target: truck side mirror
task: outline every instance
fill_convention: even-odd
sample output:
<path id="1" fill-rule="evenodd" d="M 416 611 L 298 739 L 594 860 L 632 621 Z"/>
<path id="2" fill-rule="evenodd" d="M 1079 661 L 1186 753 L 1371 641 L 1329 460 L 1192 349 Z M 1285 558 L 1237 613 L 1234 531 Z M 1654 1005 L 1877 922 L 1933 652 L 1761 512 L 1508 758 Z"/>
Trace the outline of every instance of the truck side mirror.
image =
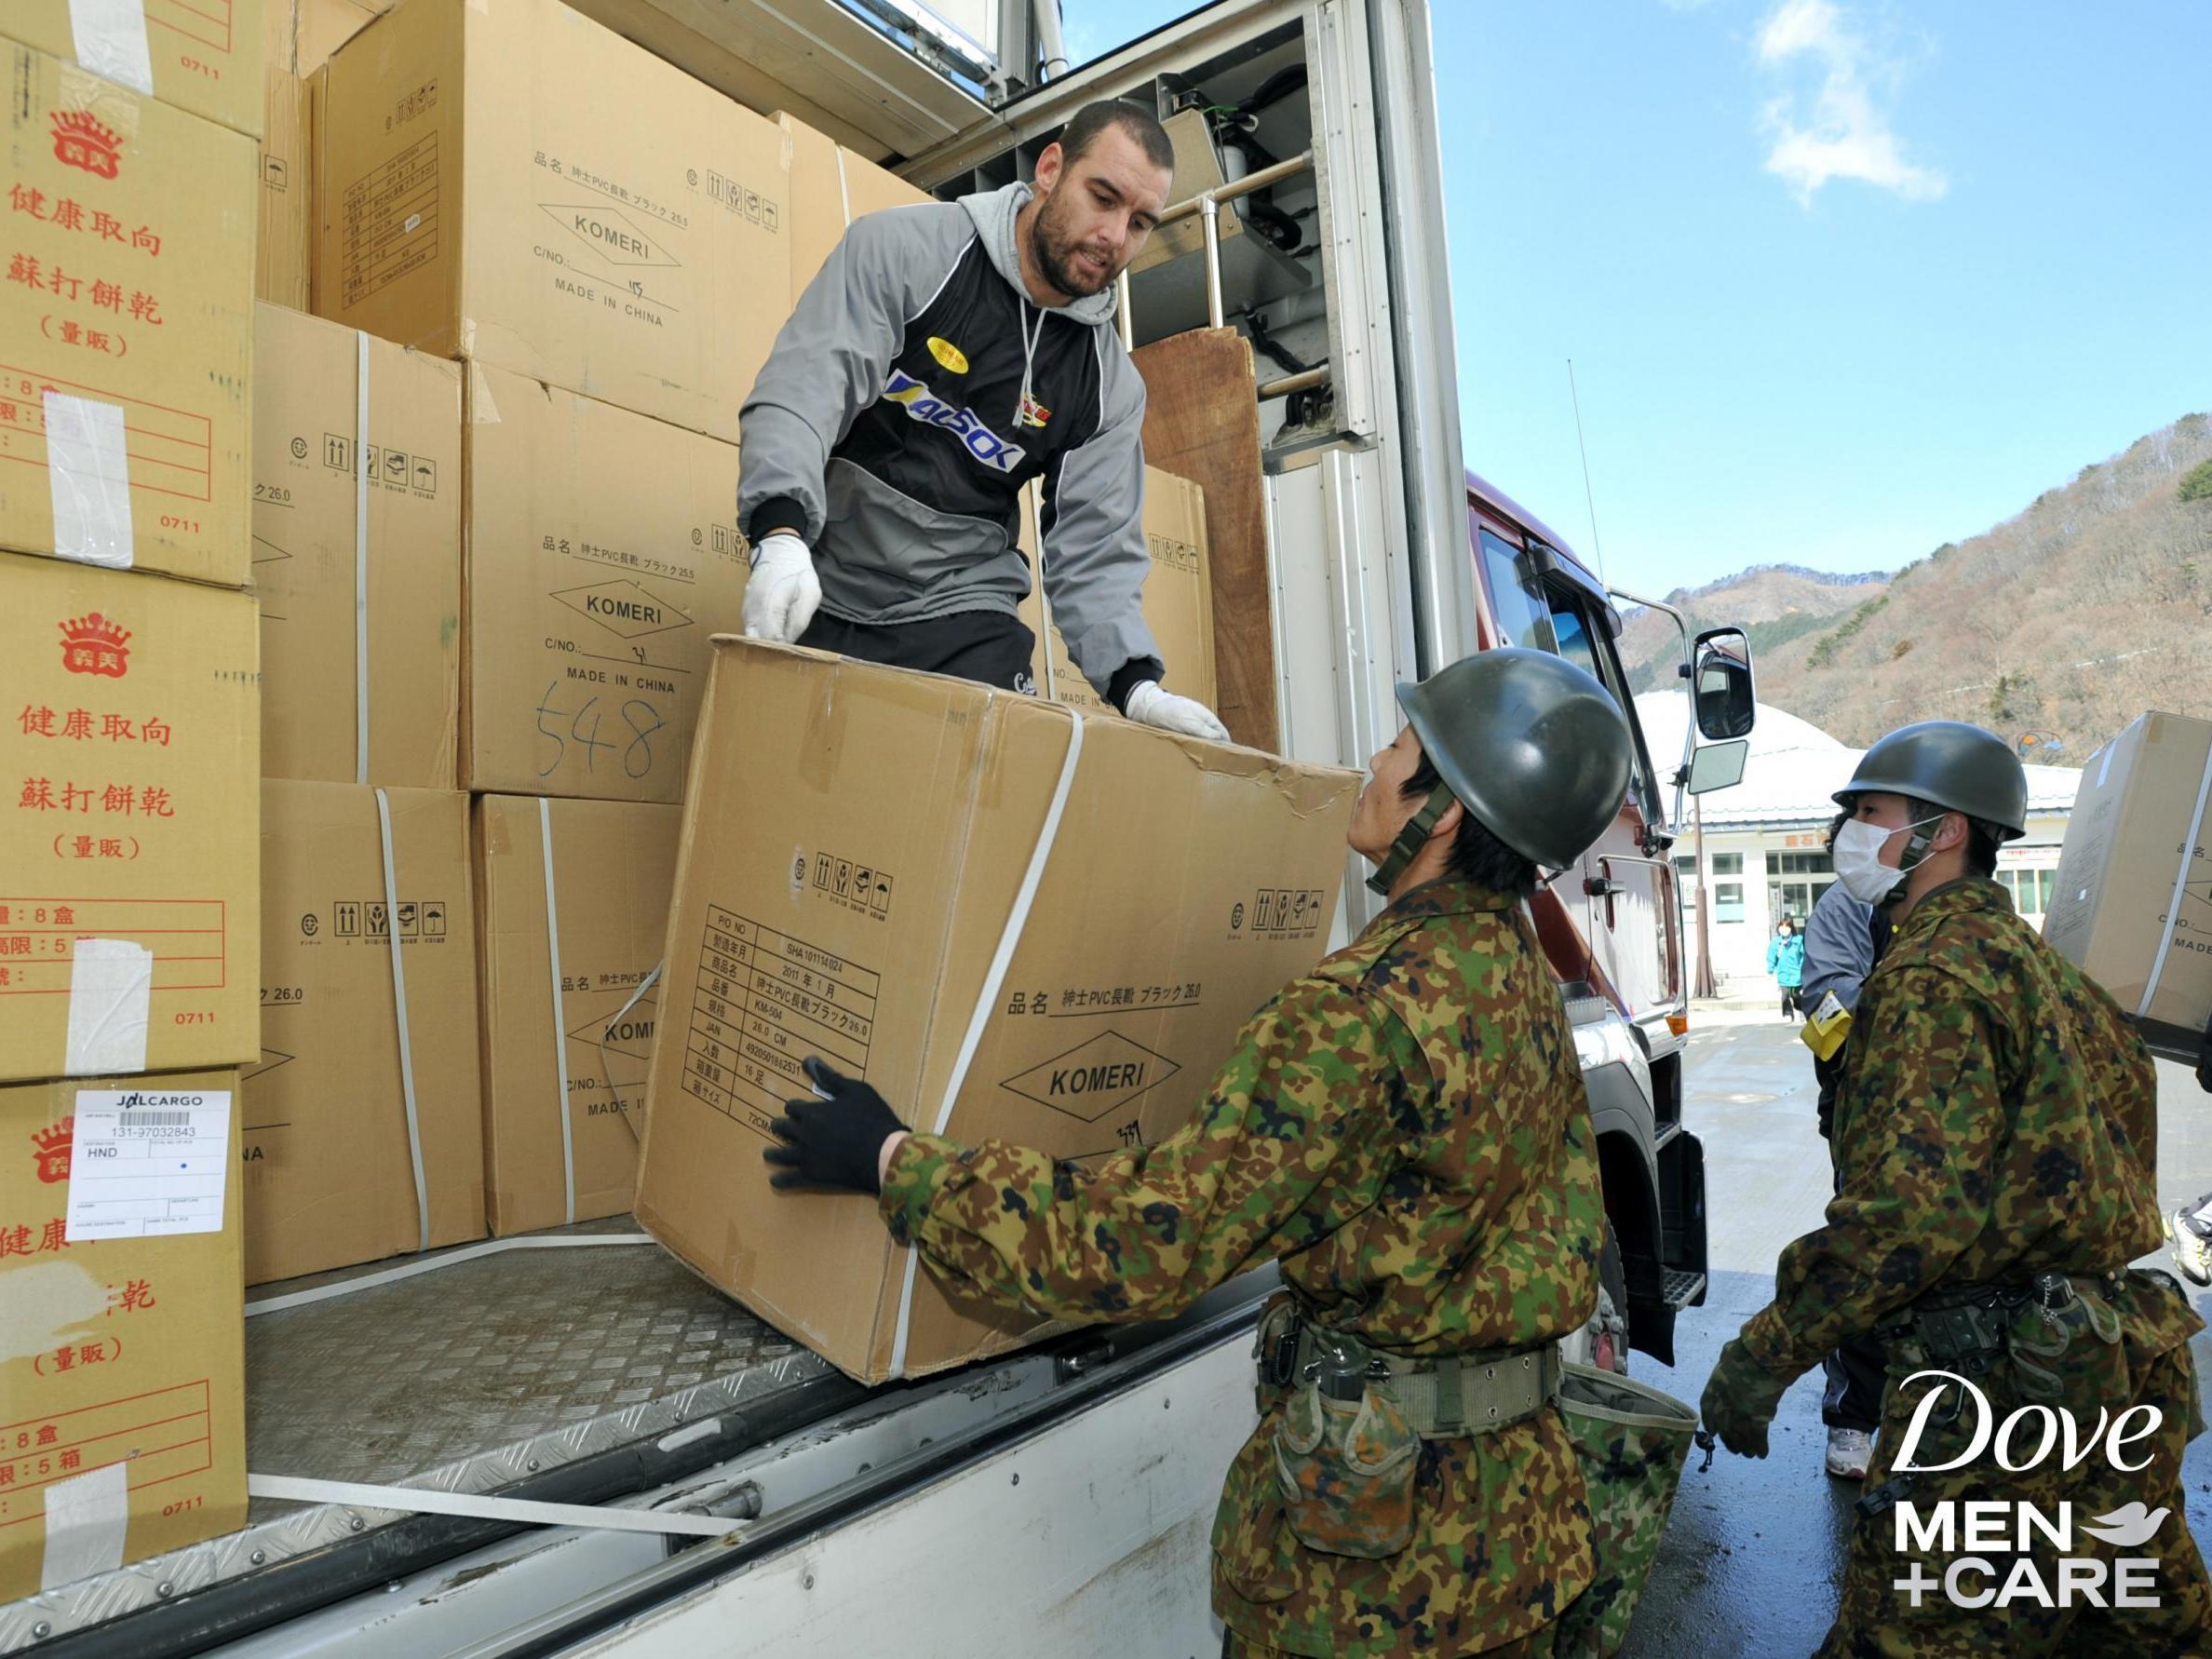
<path id="1" fill-rule="evenodd" d="M 1748 749 L 1748 741 L 1739 739 L 1699 747 L 1693 756 L 1686 783 L 1686 792 L 1693 796 L 1735 786 L 1744 776 Z"/>
<path id="2" fill-rule="evenodd" d="M 1709 628 L 1696 636 L 1692 678 L 1695 719 L 1700 734 L 1707 739 L 1743 738 L 1752 730 L 1755 718 L 1755 693 L 1748 640 L 1740 627 Z"/>

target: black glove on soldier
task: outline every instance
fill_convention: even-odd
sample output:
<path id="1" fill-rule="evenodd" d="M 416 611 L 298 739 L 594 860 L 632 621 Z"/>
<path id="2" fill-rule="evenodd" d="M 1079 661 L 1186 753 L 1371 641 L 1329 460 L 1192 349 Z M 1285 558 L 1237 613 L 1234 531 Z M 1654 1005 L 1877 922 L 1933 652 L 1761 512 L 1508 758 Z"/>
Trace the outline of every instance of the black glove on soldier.
<path id="1" fill-rule="evenodd" d="M 804 1061 L 805 1072 L 823 1098 L 798 1098 L 786 1101 L 786 1113 L 769 1126 L 779 1143 L 763 1153 L 764 1161 L 778 1167 L 770 1183 L 776 1189 L 813 1187 L 849 1191 L 873 1195 L 880 1194 L 879 1159 L 884 1140 L 906 1127 L 871 1085 L 839 1074 L 816 1056 Z"/>

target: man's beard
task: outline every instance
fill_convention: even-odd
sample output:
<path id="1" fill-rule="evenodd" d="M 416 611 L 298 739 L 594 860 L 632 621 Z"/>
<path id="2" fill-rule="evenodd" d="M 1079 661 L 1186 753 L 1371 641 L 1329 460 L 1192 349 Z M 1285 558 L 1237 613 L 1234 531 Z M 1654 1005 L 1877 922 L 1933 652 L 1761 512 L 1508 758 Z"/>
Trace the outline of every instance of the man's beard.
<path id="1" fill-rule="evenodd" d="M 1072 238 L 1059 237 L 1052 196 L 1041 197 L 1031 233 L 1032 254 L 1041 273 L 1055 290 L 1080 299 L 1099 292 L 1117 277 L 1120 272 L 1110 265 L 1100 274 L 1095 275 L 1076 261 L 1083 249 Z"/>

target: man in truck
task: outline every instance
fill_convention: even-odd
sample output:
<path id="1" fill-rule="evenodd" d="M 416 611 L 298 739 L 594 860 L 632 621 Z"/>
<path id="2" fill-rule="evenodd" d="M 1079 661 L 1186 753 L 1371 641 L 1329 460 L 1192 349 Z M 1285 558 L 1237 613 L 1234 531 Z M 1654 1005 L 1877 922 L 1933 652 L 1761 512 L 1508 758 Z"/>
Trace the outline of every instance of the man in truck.
<path id="1" fill-rule="evenodd" d="M 1084 1167 L 996 1140 L 967 1148 L 906 1127 L 872 1087 L 807 1061 L 821 1099 L 793 1100 L 775 1126 L 774 1182 L 873 1193 L 888 1229 L 950 1287 L 1016 1308 L 1088 1322 L 1170 1317 L 1233 1275 L 1276 1260 L 1289 1291 L 1261 1323 L 1261 1421 L 1231 1466 L 1213 1532 L 1213 1606 L 1229 1628 L 1228 1652 L 1363 1658 L 1551 1652 L 1552 1625 L 1594 1577 L 1585 1480 L 1557 1409 L 1558 1341 L 1593 1315 L 1605 1225 L 1592 1124 L 1558 987 L 1519 910 L 1542 869 L 1569 869 L 1615 816 L 1629 778 L 1631 738 L 1615 702 L 1585 670 L 1543 652 L 1505 649 L 1474 655 L 1398 694 L 1409 723 L 1373 761 L 1348 834 L 1391 902 L 1356 939 L 1288 986 L 1248 1024 L 1193 1118 L 1164 1141 Z"/>
<path id="2" fill-rule="evenodd" d="M 1037 161 L 1032 184 L 865 215 L 851 225 L 785 324 L 741 413 L 740 523 L 754 546 L 743 617 L 747 635 L 1030 692 L 1033 637 L 1016 614 L 1030 588 L 1029 560 L 1018 544 L 1021 488 L 1043 479 L 1038 540 L 1051 611 L 1075 665 L 1101 695 L 1132 720 L 1221 742 L 1229 735 L 1208 708 L 1163 689 L 1167 671 L 1140 610 L 1151 561 L 1142 526 L 1144 386 L 1114 328 L 1114 283 L 1168 205 L 1174 153 L 1157 118 L 1135 105 L 1108 100 L 1083 108 Z"/>
<path id="3" fill-rule="evenodd" d="M 1833 1130 L 1842 1180 L 1825 1224 L 1782 1252 L 1774 1297 L 1722 1351 L 1702 1398 L 1705 1423 L 1734 1452 L 1766 1456 L 1769 1423 L 1787 1386 L 1852 1333 L 1880 1331 L 1892 1378 L 1825 1654 L 2057 1653 L 2202 1654 L 2212 1633 L 2212 1591 L 2186 1521 L 2180 1480 L 2183 1446 L 2201 1427 L 2189 1339 L 2205 1326 L 2167 1275 L 2128 1269 L 2162 1237 L 2155 1183 L 2156 1080 L 2149 1053 L 2111 998 L 2022 922 L 1994 874 L 2000 844 L 2025 832 L 2026 775 L 2011 746 L 1979 727 L 1936 720 L 1900 728 L 1870 748 L 1836 802 L 1852 814 L 1834 843 L 1837 878 L 1866 902 L 1894 909 L 1889 951 L 1865 982 L 1848 1042 Z M 1972 1505 L 1977 1537 L 1994 1532 L 2017 1550 L 1983 1551 L 1944 1522 L 1962 1522 Z M 2126 1446 L 2103 1436 L 2116 1418 L 2130 1423 Z M 2062 1431 L 2087 1446 L 2057 1450 Z"/>

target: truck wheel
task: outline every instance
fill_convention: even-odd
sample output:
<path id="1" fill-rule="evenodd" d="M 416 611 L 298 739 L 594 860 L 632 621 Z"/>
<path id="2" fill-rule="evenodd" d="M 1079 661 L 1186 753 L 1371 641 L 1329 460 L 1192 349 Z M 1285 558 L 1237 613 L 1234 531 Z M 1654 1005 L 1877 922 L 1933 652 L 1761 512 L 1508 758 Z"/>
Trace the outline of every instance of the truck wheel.
<path id="1" fill-rule="evenodd" d="M 1624 1261 L 1618 1241 L 1610 1229 L 1599 1261 L 1600 1302 L 1588 1329 L 1589 1363 L 1597 1369 L 1625 1375 L 1628 1369 L 1627 1299 Z"/>

